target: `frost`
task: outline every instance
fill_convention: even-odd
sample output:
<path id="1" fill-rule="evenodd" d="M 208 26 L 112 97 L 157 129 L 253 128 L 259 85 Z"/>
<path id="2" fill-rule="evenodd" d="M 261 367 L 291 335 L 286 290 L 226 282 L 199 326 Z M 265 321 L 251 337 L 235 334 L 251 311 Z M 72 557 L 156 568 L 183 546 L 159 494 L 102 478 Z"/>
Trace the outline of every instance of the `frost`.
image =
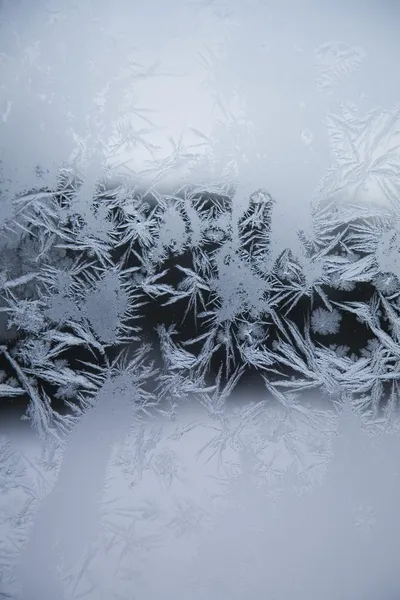
<path id="1" fill-rule="evenodd" d="M 118 338 L 118 330 L 122 319 L 128 308 L 128 299 L 121 286 L 115 273 L 107 273 L 103 279 L 97 284 L 95 288 L 88 293 L 85 300 L 85 306 L 84 310 L 93 328 L 101 341 L 105 343 L 110 343 L 115 342 Z"/>
<path id="2" fill-rule="evenodd" d="M 318 308 L 313 311 L 311 319 L 311 323 L 313 331 L 321 335 L 330 335 L 338 333 L 340 326 L 341 319 L 341 315 L 339 311 L 335 309 L 331 311 L 322 308 Z"/>
<path id="3" fill-rule="evenodd" d="M 350 46 L 343 42 L 334 41 L 323 44 L 316 49 L 316 58 L 318 74 L 317 83 L 317 87 L 318 91 L 324 94 L 331 94 L 334 86 L 340 83 L 342 79 L 348 77 L 359 69 L 366 57 L 366 53 L 363 48 L 356 46 Z"/>
<path id="4" fill-rule="evenodd" d="M 382 206 L 392 205 L 397 207 L 399 178 L 398 168 L 399 160 L 398 148 L 399 132 L 399 108 L 384 109 L 378 108 L 361 115 L 358 107 L 343 104 L 340 114 L 329 114 L 327 120 L 327 126 L 333 152 L 336 159 L 334 166 L 325 178 L 325 184 L 326 194 L 339 199 L 347 199 L 353 202 L 369 203 Z"/>
<path id="5" fill-rule="evenodd" d="M 318 26 L 302 7 L 272 7 L 256 1 L 173 3 L 164 13 L 152 3 L 144 10 L 117 0 L 115 5 L 54 0 L 33 18 L 4 2 L 1 103 L 0 380 L 0 595 L 29 600 L 186 597 L 195 598 L 371 598 L 399 588 L 398 465 L 400 341 L 399 110 L 395 97 L 373 106 L 382 91 L 377 81 L 367 82 L 368 69 L 384 69 L 375 35 L 356 35 Z M 39 449 L 35 456 L 13 448 L 28 439 Z M 316 11 L 327 26 L 332 8 Z M 151 47 L 166 60 L 146 60 Z M 159 101 L 170 107 L 164 116 L 154 108 Z M 191 120 L 202 113 L 204 129 Z"/>

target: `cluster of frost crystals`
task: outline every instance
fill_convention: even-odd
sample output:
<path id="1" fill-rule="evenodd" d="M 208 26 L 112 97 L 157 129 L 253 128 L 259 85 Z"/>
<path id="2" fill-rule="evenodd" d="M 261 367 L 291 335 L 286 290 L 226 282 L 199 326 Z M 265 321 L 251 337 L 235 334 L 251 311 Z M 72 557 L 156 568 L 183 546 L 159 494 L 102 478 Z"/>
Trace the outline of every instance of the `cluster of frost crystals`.
<path id="1" fill-rule="evenodd" d="M 330 311 L 326 309 L 320 308 L 315 310 L 312 314 L 311 323 L 312 328 L 315 333 L 322 335 L 337 334 L 340 328 L 341 315 L 339 311 L 335 309 Z"/>

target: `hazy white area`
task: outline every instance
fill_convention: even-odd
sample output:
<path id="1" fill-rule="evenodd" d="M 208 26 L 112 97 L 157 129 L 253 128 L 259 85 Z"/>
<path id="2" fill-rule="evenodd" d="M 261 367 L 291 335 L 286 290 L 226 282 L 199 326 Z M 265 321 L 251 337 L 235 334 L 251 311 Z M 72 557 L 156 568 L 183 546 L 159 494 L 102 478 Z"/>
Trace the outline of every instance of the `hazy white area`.
<path id="1" fill-rule="evenodd" d="M 40 533 L 42 541 L 51 539 L 52 509 L 57 505 L 57 530 L 61 547 L 75 544 L 77 551 L 73 568 L 64 574 L 65 598 L 121 598 L 154 599 L 271 597 L 282 600 L 289 597 L 361 600 L 396 599 L 400 584 L 397 562 L 400 534 L 397 515 L 400 489 L 398 461 L 400 437 L 397 432 L 381 434 L 378 428 L 367 431 L 348 409 L 338 418 L 313 396 L 315 424 L 299 414 L 285 419 L 284 411 L 270 403 L 261 405 L 253 425 L 246 425 L 236 437 L 227 435 L 225 447 L 217 442 L 223 437 L 222 421 L 208 419 L 204 411 L 191 406 L 178 411 L 175 422 L 159 417 L 142 425 L 132 423 L 126 437 L 117 444 L 103 466 L 95 452 L 101 442 L 94 436 L 76 451 L 74 490 L 57 497 L 56 472 L 41 465 L 38 445 L 26 431 L 9 431 L 15 460 L 7 475 L 9 481 L 18 476 L 23 486 L 4 491 L 1 501 L 3 519 L 0 532 L 12 564 L 18 564 L 18 553 L 30 523 L 24 520 L 31 493 L 44 499 L 35 523 L 44 523 Z M 43 544 L 32 554 L 25 555 L 24 578 L 31 582 L 31 591 L 40 590 L 42 600 L 51 600 L 51 580 L 60 559 Z M 225 432 L 239 426 L 244 404 L 226 412 Z M 85 540 L 84 533 L 96 513 L 102 525 L 93 538 Z M 105 472 L 105 486 L 92 490 L 99 465 Z M 83 499 L 98 494 L 101 504 L 88 507 Z M 86 462 L 92 463 L 86 480 L 80 479 Z M 100 423 L 100 435 L 107 430 L 107 423 Z M 239 438 L 247 452 L 240 452 Z M 252 452 L 258 450 L 256 462 Z M 17 590 L 17 584 L 6 589 Z"/>
<path id="2" fill-rule="evenodd" d="M 116 164 L 124 162 L 124 173 L 138 172 L 172 153 L 171 138 L 194 154 L 213 156 L 215 173 L 210 173 L 210 164 L 181 158 L 162 181 L 175 183 L 185 175 L 191 180 L 220 177 L 224 165 L 235 163 L 233 174 L 265 186 L 283 202 L 308 202 L 328 168 L 334 167 L 336 159 L 352 161 L 335 119 L 327 124 L 328 115 L 340 116 L 345 105 L 358 113 L 354 121 L 345 121 L 351 130 L 364 122 L 369 141 L 362 134 L 353 148 L 359 162 L 371 167 L 371 159 L 378 159 L 390 151 L 390 176 L 397 181 L 399 163 L 398 146 L 399 118 L 391 115 L 400 97 L 400 84 L 395 69 L 400 50 L 398 33 L 399 7 L 396 1 L 372 2 L 303 2 L 211 1 L 133 2 L 118 0 L 114 2 L 57 0 L 41 1 L 3 1 L 0 42 L 1 70 L 0 123 L 5 172 L 12 176 L 14 187 L 29 180 L 33 164 L 52 169 L 72 156 L 78 139 L 85 140 L 89 152 L 101 130 L 105 137 L 129 105 L 155 112 L 140 113 L 155 125 L 156 129 L 128 110 L 130 123 L 140 132 L 141 139 L 158 147 L 152 155 L 141 142 L 108 161 L 117 173 Z M 364 201 L 387 202 L 378 180 L 370 176 L 359 192 Z M 217 123 L 224 123 L 225 133 L 216 129 Z M 209 138 L 208 142 L 194 133 L 194 129 Z M 147 69 L 153 67 L 151 77 L 143 77 Z M 142 74 L 132 81 L 132 72 Z M 378 110 L 379 118 L 369 113 Z"/>

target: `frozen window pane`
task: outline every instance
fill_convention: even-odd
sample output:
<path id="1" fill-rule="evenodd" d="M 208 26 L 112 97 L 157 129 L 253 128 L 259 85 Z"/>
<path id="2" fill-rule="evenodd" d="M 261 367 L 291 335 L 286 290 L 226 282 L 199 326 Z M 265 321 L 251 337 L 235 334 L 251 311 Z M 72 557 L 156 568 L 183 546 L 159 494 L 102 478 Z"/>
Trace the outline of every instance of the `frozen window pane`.
<path id="1" fill-rule="evenodd" d="M 399 361 L 400 357 L 399 82 L 396 72 L 400 10 L 395 2 L 275 2 L 220 0 L 129 1 L 3 0 L 0 10 L 0 445 L 0 597 L 20 599 L 134 598 L 324 598 L 328 600 L 392 598 L 400 588 L 397 560 L 399 553 Z"/>

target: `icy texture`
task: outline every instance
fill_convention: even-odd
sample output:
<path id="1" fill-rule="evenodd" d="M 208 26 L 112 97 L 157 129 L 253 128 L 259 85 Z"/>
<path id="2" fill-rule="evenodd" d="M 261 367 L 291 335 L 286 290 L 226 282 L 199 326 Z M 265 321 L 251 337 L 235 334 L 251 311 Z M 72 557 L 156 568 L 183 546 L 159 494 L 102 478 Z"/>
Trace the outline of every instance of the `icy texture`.
<path id="1" fill-rule="evenodd" d="M 349 9 L 283 2 L 274 8 L 261 2 L 172 2 L 167 15 L 155 1 L 142 10 L 135 3 L 55 2 L 31 4 L 3 2 L 1 43 L 0 392 L 2 407 L 23 407 L 25 447 L 19 448 L 17 421 L 2 410 L 0 428 L 0 594 L 18 600 L 76 600 L 80 598 L 267 598 L 390 599 L 399 591 L 399 502 L 400 240 L 399 84 L 383 75 L 387 59 L 396 47 L 396 7 L 384 2 L 380 18 L 369 3 Z"/>

